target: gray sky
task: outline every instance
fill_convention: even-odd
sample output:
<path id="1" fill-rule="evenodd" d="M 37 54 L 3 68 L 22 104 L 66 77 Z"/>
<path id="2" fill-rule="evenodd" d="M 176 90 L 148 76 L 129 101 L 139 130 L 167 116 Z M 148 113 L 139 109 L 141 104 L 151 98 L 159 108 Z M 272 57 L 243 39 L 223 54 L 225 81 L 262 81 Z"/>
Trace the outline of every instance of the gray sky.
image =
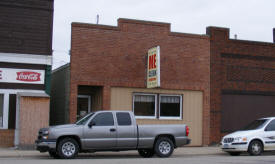
<path id="1" fill-rule="evenodd" d="M 251 40 L 269 42 L 273 42 L 272 28 L 275 28 L 275 0 L 54 0 L 54 19 L 53 42 L 53 69 L 69 62 L 69 55 L 71 32 L 71 22 L 96 23 L 96 15 L 99 14 L 99 24 L 110 25 L 117 26 L 117 19 L 122 18 L 137 19 L 142 20 L 164 22 L 171 23 L 171 31 L 178 32 L 201 34 L 206 34 L 206 26 L 217 26 L 230 28 L 230 36 L 233 37 L 235 33 L 238 35 L 238 39 L 247 40 Z"/>

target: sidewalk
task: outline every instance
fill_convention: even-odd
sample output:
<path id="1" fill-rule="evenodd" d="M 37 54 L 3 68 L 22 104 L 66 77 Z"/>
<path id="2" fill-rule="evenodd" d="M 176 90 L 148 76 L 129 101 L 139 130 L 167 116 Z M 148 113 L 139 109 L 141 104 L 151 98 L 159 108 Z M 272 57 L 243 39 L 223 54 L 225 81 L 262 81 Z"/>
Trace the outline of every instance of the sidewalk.
<path id="1" fill-rule="evenodd" d="M 215 155 L 226 154 L 218 147 L 183 147 L 181 148 L 175 149 L 174 154 L 172 154 L 176 156 L 189 155 Z M 40 153 L 39 151 L 31 150 L 19 150 L 12 148 L 0 148 L 0 158 L 11 158 L 30 157 L 47 157 L 49 156 L 48 153 Z M 133 156 L 138 155 L 137 151 L 124 151 L 120 152 L 97 152 L 96 154 L 101 156 L 105 156 L 112 155 L 110 156 L 118 155 L 116 156 L 123 155 L 129 155 Z M 85 154 L 83 154 L 81 152 L 80 156 Z"/>

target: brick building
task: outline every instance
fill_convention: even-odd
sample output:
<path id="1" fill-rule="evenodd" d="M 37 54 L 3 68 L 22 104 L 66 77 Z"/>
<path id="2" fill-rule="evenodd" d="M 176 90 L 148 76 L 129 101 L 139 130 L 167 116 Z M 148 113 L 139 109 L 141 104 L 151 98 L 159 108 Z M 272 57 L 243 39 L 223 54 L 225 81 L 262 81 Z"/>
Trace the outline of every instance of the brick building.
<path id="1" fill-rule="evenodd" d="M 52 39 L 53 17 L 53 0 L 28 0 L 24 1 L 20 0 L 1 0 L 0 3 L 0 64 L 0 146 L 31 146 L 34 142 L 34 140 L 37 135 L 37 130 L 42 126 L 47 126 L 49 117 L 49 98 L 52 57 Z"/>
<path id="2" fill-rule="evenodd" d="M 190 126 L 191 132 L 192 145 L 203 145 L 209 143 L 210 99 L 210 52 L 209 37 L 205 35 L 201 35 L 178 33 L 170 31 L 170 24 L 126 19 L 118 19 L 118 26 L 95 25 L 80 23 L 72 23 L 70 78 L 70 121 L 73 122 L 79 117 L 90 111 L 102 110 L 129 110 L 134 111 L 139 124 L 159 124 L 186 123 Z M 146 87 L 147 54 L 149 49 L 156 46 L 160 46 L 160 87 L 150 89 Z"/>
<path id="3" fill-rule="evenodd" d="M 134 112 L 139 124 L 187 123 L 191 129 L 190 136 L 192 140 L 192 145 L 207 145 L 220 142 L 221 137 L 225 134 L 241 128 L 246 124 L 256 118 L 275 115 L 275 44 L 271 43 L 230 39 L 228 28 L 208 27 L 205 35 L 199 35 L 170 32 L 170 24 L 126 19 L 118 19 L 118 26 L 111 26 L 77 23 L 72 24 L 71 60 L 70 67 L 70 89 L 69 118 L 71 123 L 88 112 L 99 110 L 130 110 Z M 147 58 L 149 48 L 160 46 L 160 86 L 152 89 L 147 87 Z M 164 117 L 162 108 L 168 101 L 180 102 L 178 106 L 174 103 L 164 115 L 171 115 L 176 107 L 180 110 L 178 117 Z M 150 102 L 154 108 L 155 116 L 140 110 L 140 106 L 149 110 L 148 106 L 141 106 L 145 102 Z M 275 43 L 275 29 L 273 29 L 273 36 Z"/>
<path id="4" fill-rule="evenodd" d="M 253 120 L 262 117 L 275 116 L 275 36 L 275 29 L 273 29 L 273 37 L 274 43 L 270 43 L 251 41 L 232 39 L 229 38 L 229 28 L 207 27 L 207 34 L 210 38 L 210 52 L 211 56 L 210 61 L 210 78 L 211 94 L 210 98 L 211 124 L 211 142 L 215 142 L 218 143 L 223 135 L 241 128 Z"/>

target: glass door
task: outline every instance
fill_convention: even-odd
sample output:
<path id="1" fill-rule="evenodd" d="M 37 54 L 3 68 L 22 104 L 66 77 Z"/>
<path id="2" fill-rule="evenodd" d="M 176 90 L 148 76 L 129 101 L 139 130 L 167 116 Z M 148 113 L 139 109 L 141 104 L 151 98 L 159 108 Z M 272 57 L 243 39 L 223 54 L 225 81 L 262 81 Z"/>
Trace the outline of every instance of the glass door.
<path id="1" fill-rule="evenodd" d="M 77 120 L 78 120 L 87 114 L 91 112 L 91 96 L 87 95 L 78 95 L 77 106 Z"/>

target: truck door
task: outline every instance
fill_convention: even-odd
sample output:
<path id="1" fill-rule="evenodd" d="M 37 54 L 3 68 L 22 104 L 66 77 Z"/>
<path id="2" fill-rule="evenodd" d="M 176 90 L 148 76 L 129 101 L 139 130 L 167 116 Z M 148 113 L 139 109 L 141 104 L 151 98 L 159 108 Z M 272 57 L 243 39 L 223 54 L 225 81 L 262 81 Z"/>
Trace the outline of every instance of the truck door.
<path id="1" fill-rule="evenodd" d="M 130 114 L 127 112 L 116 112 L 117 124 L 117 147 L 120 148 L 136 148 L 137 146 L 137 127 L 135 123 L 133 122 L 132 121 Z"/>
<path id="2" fill-rule="evenodd" d="M 104 113 L 99 113 L 93 118 L 89 124 L 92 126 L 85 126 L 84 131 L 84 143 L 83 147 L 86 149 L 111 149 L 116 147 L 117 136 L 117 132 L 116 127 L 114 124 L 114 120 L 113 113 L 111 112 L 102 112 Z"/>
<path id="3" fill-rule="evenodd" d="M 265 150 L 275 150 L 275 120 L 272 120 L 266 127 L 263 135 L 264 135 L 263 139 L 264 137 L 265 146 Z"/>

